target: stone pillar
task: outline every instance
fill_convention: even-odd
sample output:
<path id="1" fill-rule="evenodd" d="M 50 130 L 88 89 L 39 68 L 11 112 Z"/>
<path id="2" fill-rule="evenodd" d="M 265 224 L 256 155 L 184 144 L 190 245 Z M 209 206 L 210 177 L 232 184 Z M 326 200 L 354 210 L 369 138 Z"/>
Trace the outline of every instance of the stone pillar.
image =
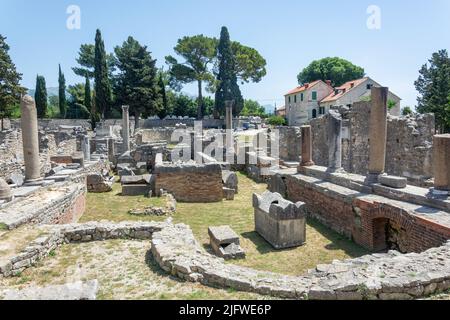
<path id="1" fill-rule="evenodd" d="M 115 143 L 114 139 L 110 138 L 107 142 L 108 146 L 108 158 L 109 162 L 115 164 Z"/>
<path id="2" fill-rule="evenodd" d="M 304 167 L 305 166 L 313 166 L 314 164 L 312 156 L 312 135 L 311 126 L 307 125 L 308 126 L 302 126 L 301 129 L 301 155 L 302 157 L 300 166 Z"/>
<path id="3" fill-rule="evenodd" d="M 339 112 L 334 110 L 330 110 L 328 117 L 328 123 L 327 132 L 328 138 L 329 160 L 328 169 L 332 172 L 342 169 L 342 118 Z"/>
<path id="4" fill-rule="evenodd" d="M 4 201 L 8 202 L 12 200 L 13 197 L 10 186 L 9 186 L 3 178 L 0 178 L 0 201 Z"/>
<path id="5" fill-rule="evenodd" d="M 383 174 L 385 170 L 386 152 L 387 130 L 387 100 L 389 89 L 384 87 L 373 87 L 371 94 L 372 105 L 371 106 L 369 124 L 369 159 L 368 170 L 369 174 L 367 180 L 368 183 L 378 183 L 378 177 Z"/>
<path id="6" fill-rule="evenodd" d="M 435 135 L 433 139 L 433 156 L 434 178 L 434 186 L 435 190 L 450 191 L 450 134 L 443 134 L 441 135 Z"/>
<path id="7" fill-rule="evenodd" d="M 226 100 L 225 103 L 226 114 L 225 118 L 226 122 L 226 161 L 230 163 L 234 163 L 234 149 L 233 128 L 233 112 L 234 100 Z"/>
<path id="8" fill-rule="evenodd" d="M 21 99 L 21 123 L 25 169 L 25 183 L 30 183 L 42 180 L 40 172 L 39 145 L 37 111 L 33 98 L 27 95 Z"/>
<path id="9" fill-rule="evenodd" d="M 122 152 L 124 153 L 130 151 L 130 137 L 129 118 L 129 106 L 122 106 L 123 114 L 122 132 L 123 144 L 123 148 Z"/>
<path id="10" fill-rule="evenodd" d="M 85 135 L 86 136 L 83 136 L 81 143 L 81 150 L 83 153 L 85 162 L 86 161 L 90 161 L 91 157 L 90 147 L 90 143 L 89 136 Z"/>

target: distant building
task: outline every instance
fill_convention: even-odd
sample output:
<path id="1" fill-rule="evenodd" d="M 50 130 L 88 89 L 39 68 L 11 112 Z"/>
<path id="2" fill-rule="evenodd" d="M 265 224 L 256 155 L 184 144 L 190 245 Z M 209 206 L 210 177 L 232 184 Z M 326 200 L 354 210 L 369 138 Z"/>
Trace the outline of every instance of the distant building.
<path id="1" fill-rule="evenodd" d="M 280 107 L 275 109 L 275 116 L 286 117 L 286 107 L 284 106 Z"/>
<path id="2" fill-rule="evenodd" d="M 331 87 L 331 83 L 319 80 L 311 83 L 307 83 L 292 90 L 285 95 L 286 114 L 289 126 L 299 126 L 320 115 L 325 114 L 325 111 L 321 109 L 319 105 L 320 101 L 331 94 L 335 90 Z"/>
<path id="3" fill-rule="evenodd" d="M 331 81 L 325 81 L 320 80 L 300 86 L 292 90 L 285 95 L 286 104 L 285 111 L 289 126 L 298 126 L 306 123 L 312 119 L 319 117 L 328 113 L 330 109 L 345 106 L 351 106 L 356 102 L 370 99 L 371 91 L 371 87 L 381 87 L 381 85 L 369 77 L 350 81 L 334 89 L 331 85 Z M 401 104 L 401 98 L 389 91 L 388 98 L 388 105 L 391 106 L 389 113 L 396 116 L 400 116 Z"/>
<path id="4" fill-rule="evenodd" d="M 344 106 L 351 106 L 354 102 L 358 102 L 366 99 L 370 99 L 371 91 L 371 87 L 381 87 L 381 85 L 369 77 L 350 81 L 339 87 L 336 87 L 332 93 L 321 101 L 320 105 L 328 111 L 331 108 L 336 108 Z M 388 106 L 391 106 L 389 113 L 395 116 L 400 116 L 401 108 L 401 98 L 389 91 L 388 98 Z"/>

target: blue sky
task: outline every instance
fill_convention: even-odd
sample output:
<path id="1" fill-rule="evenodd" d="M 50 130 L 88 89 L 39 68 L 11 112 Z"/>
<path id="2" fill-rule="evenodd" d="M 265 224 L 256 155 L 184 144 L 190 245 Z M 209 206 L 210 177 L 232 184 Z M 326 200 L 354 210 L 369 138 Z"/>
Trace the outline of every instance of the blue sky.
<path id="1" fill-rule="evenodd" d="M 257 100 L 263 104 L 284 104 L 283 95 L 297 84 L 296 76 L 300 70 L 309 64 L 312 60 L 328 56 L 339 56 L 365 68 L 367 74 L 403 98 L 403 105 L 415 105 L 417 95 L 413 84 L 418 76 L 418 70 L 434 52 L 440 49 L 450 49 L 450 0 L 417 1 L 395 0 L 348 0 L 344 1 L 324 0 L 320 2 L 296 0 L 229 0 L 225 1 L 203 0 L 163 0 L 158 1 L 130 0 L 126 1 L 110 0 L 70 0 L 0 0 L 0 33 L 8 38 L 12 57 L 23 77 L 23 85 L 34 89 L 36 73 L 45 76 L 49 87 L 57 86 L 58 62 L 62 65 L 68 84 L 83 81 L 72 73 L 80 43 L 93 43 L 96 27 L 102 30 L 107 50 L 111 51 L 130 35 L 149 47 L 159 66 L 164 65 L 164 56 L 173 53 L 173 48 L 179 38 L 188 35 L 204 34 L 219 37 L 221 25 L 227 25 L 232 39 L 255 48 L 266 58 L 268 75 L 259 83 L 243 85 L 242 90 L 245 97 Z M 78 5 L 81 10 L 81 30 L 67 30 L 66 25 L 67 15 L 66 10 L 69 5 Z M 369 30 L 365 24 L 369 16 L 366 11 L 369 5 L 378 5 L 381 10 L 381 30 Z M 195 86 L 186 86 L 184 91 L 195 94 Z"/>

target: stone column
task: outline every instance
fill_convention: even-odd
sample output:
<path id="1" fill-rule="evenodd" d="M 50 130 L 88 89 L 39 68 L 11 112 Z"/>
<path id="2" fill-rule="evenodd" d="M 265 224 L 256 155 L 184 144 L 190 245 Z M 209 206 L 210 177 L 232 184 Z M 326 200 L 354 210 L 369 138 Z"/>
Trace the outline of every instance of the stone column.
<path id="1" fill-rule="evenodd" d="M 440 135 L 435 135 L 433 139 L 433 156 L 434 178 L 434 186 L 435 190 L 446 191 L 450 191 L 450 134 L 444 134 Z"/>
<path id="2" fill-rule="evenodd" d="M 342 169 L 342 118 L 339 112 L 334 110 L 330 110 L 328 117 L 328 121 L 327 132 L 328 138 L 329 160 L 328 169 L 332 172 Z"/>
<path id="3" fill-rule="evenodd" d="M 387 98 L 389 89 L 384 87 L 372 87 L 371 97 L 372 103 L 370 111 L 369 128 L 369 161 L 368 170 L 369 174 L 367 178 L 367 183 L 377 183 L 380 175 L 384 173 L 385 169 L 386 153 L 387 129 Z"/>
<path id="4" fill-rule="evenodd" d="M 115 144 L 114 139 L 110 138 L 107 142 L 108 146 L 108 158 L 109 162 L 114 164 L 115 162 Z"/>
<path id="5" fill-rule="evenodd" d="M 314 164 L 312 156 L 312 133 L 311 126 L 307 125 L 308 126 L 302 126 L 301 129 L 301 157 L 302 155 L 300 167 L 301 166 L 303 167 L 308 166 L 313 166 Z"/>
<path id="6" fill-rule="evenodd" d="M 25 169 L 25 183 L 30 183 L 42 180 L 40 172 L 39 146 L 38 131 L 38 123 L 36 106 L 33 98 L 27 95 L 21 99 L 21 123 Z"/>
<path id="7" fill-rule="evenodd" d="M 86 136 L 83 136 L 81 143 L 81 150 L 83 153 L 85 162 L 86 161 L 90 161 L 91 157 L 90 147 L 90 143 L 89 136 L 85 135 Z"/>
<path id="8" fill-rule="evenodd" d="M 225 118 L 226 122 L 226 161 L 230 163 L 234 163 L 234 149 L 233 128 L 233 108 L 235 101 L 233 100 L 226 100 L 225 103 L 226 114 Z"/>
<path id="9" fill-rule="evenodd" d="M 123 153 L 130 151 L 130 137 L 129 118 L 129 106 L 122 106 L 123 114 L 122 133 L 123 137 Z"/>

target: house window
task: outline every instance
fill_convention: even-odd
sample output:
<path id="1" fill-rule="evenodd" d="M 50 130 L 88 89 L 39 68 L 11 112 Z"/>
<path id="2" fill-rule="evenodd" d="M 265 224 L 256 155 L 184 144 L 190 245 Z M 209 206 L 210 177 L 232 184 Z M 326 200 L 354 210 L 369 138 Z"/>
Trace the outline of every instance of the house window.
<path id="1" fill-rule="evenodd" d="M 367 84 L 367 90 L 371 90 L 373 86 L 373 84 Z"/>
<path id="2" fill-rule="evenodd" d="M 324 115 L 325 113 L 325 107 L 320 107 L 319 109 L 319 113 L 320 115 Z"/>
<path id="3" fill-rule="evenodd" d="M 304 95 L 305 94 L 301 93 L 301 100 L 303 103 L 304 99 Z"/>
<path id="4" fill-rule="evenodd" d="M 315 101 L 317 100 L 317 93 L 318 92 L 314 91 L 312 93 L 312 100 Z"/>
<path id="5" fill-rule="evenodd" d="M 294 98 L 294 103 L 297 103 L 297 95 L 295 95 Z"/>
<path id="6" fill-rule="evenodd" d="M 315 109 L 313 109 L 312 113 L 312 117 L 313 119 L 317 118 L 317 110 Z"/>
<path id="7" fill-rule="evenodd" d="M 291 96 L 288 97 L 288 102 L 291 103 Z"/>

